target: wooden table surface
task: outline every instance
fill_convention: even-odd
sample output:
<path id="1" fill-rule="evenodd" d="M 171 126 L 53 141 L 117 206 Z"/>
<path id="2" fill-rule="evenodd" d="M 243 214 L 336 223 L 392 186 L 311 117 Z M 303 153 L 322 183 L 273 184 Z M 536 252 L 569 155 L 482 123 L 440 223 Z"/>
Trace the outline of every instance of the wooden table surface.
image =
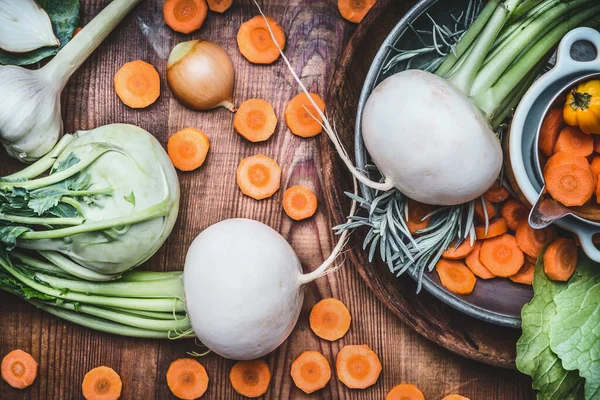
<path id="1" fill-rule="evenodd" d="M 323 187 L 336 182 L 323 182 L 317 139 L 302 139 L 292 135 L 282 122 L 285 103 L 299 91 L 281 60 L 271 66 L 252 66 L 238 52 L 235 38 L 239 25 L 258 13 L 251 0 L 240 0 L 224 15 L 210 14 L 201 30 L 189 36 L 173 33 L 162 22 L 162 0 L 144 0 L 71 79 L 63 95 L 63 117 L 67 132 L 119 122 L 136 124 L 150 131 L 164 144 L 171 133 L 188 126 L 203 129 L 211 139 L 211 149 L 206 165 L 196 172 L 179 174 L 182 189 L 181 210 L 175 230 L 163 248 L 142 268 L 158 271 L 181 270 L 187 248 L 196 235 L 211 224 L 230 217 L 246 217 L 262 221 L 282 233 L 298 254 L 306 271 L 313 269 L 328 255 L 334 243 L 330 227 L 341 221 L 332 221 L 325 205 Z M 424 339 L 405 326 L 374 297 L 350 265 L 308 286 L 303 311 L 295 331 L 279 349 L 267 357 L 272 373 L 272 382 L 264 399 L 383 399 L 390 388 L 399 383 L 413 383 L 422 389 L 427 399 L 438 400 L 450 393 L 459 393 L 473 400 L 503 399 L 510 400 L 534 399 L 528 379 L 516 372 L 485 366 L 455 355 Z M 43 313 L 3 292 L 0 296 L 0 356 L 18 347 L 30 352 L 39 363 L 39 375 L 33 386 L 20 392 L 0 381 L 0 399 L 82 399 L 80 384 L 85 373 L 96 366 L 107 365 L 119 372 L 123 381 L 123 399 L 173 399 L 166 384 L 165 373 L 171 361 L 199 348 L 191 341 L 159 341 L 132 339 L 99 333 L 64 322 Z M 164 80 L 161 84 L 161 98 L 146 110 L 132 110 L 121 104 L 113 90 L 113 75 L 122 64 L 138 58 L 152 63 L 164 79 L 169 50 L 177 43 L 192 38 L 212 39 L 226 49 L 236 68 L 235 103 L 258 96 L 272 103 L 280 121 L 276 134 L 264 144 L 250 144 L 232 130 L 232 114 L 223 109 L 203 113 L 187 110 L 172 97 Z M 308 89 L 324 96 L 338 58 L 355 27 L 340 17 L 334 0 L 263 0 L 261 6 L 282 25 L 287 35 L 286 52 Z M 335 378 L 322 390 L 309 397 L 295 387 L 290 377 L 290 363 L 304 350 L 319 350 L 333 363 L 340 348 L 348 344 L 367 344 L 380 356 L 384 370 L 377 384 L 364 391 L 349 390 Z M 277 160 L 282 168 L 282 189 L 300 183 L 313 188 L 321 202 L 315 218 L 302 222 L 294 222 L 285 216 L 281 208 L 282 190 L 270 199 L 259 202 L 243 196 L 235 184 L 235 169 L 240 159 L 261 152 Z M 332 296 L 341 299 L 350 309 L 353 319 L 350 331 L 342 340 L 332 343 L 319 340 L 308 328 L 308 314 L 311 306 L 320 299 Z M 212 355 L 200 359 L 211 377 L 206 399 L 238 399 L 227 378 L 234 362 Z M 108 0 L 81 0 L 84 24 L 106 4 Z M 0 156 L 0 171 L 4 173 L 19 167 L 2 152 Z"/>

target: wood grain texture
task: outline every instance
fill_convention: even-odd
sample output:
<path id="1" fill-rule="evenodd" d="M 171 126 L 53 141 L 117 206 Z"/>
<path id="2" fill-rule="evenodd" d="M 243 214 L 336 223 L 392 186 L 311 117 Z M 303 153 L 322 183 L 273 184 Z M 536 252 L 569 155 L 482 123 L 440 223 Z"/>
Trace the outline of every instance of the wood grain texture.
<path id="1" fill-rule="evenodd" d="M 257 219 L 280 231 L 293 246 L 307 271 L 316 268 L 335 244 L 329 227 L 339 222 L 328 213 L 324 190 L 338 181 L 324 175 L 320 153 L 321 139 L 299 139 L 286 130 L 282 117 L 285 103 L 298 92 L 282 61 L 270 66 L 253 66 L 242 58 L 236 48 L 235 37 L 239 24 L 257 14 L 251 0 L 240 0 L 224 15 L 211 14 L 201 31 L 190 36 L 175 34 L 162 25 L 161 0 L 145 0 L 117 29 L 72 78 L 63 94 L 63 116 L 67 132 L 118 122 L 132 123 L 150 131 L 164 144 L 172 133 L 188 125 L 202 129 L 211 137 L 211 151 L 204 167 L 194 173 L 179 173 L 182 189 L 181 211 L 176 228 L 166 244 L 143 268 L 156 271 L 181 270 L 188 245 L 202 229 L 225 218 L 244 217 Z M 267 359 L 273 374 L 271 386 L 264 399 L 383 399 L 390 387 L 402 382 L 416 383 L 429 399 L 440 399 L 447 393 L 458 392 L 472 399 L 533 400 L 529 380 L 515 372 L 482 365 L 455 355 L 422 338 L 378 301 L 354 270 L 348 266 L 337 273 L 310 285 L 298 326 L 289 339 Z M 39 377 L 30 389 L 16 391 L 0 380 L 0 399 L 81 399 L 81 380 L 87 371 L 99 365 L 108 365 L 120 373 L 124 383 L 122 399 L 172 399 L 164 377 L 170 362 L 197 348 L 192 341 L 155 341 L 124 338 L 95 332 L 59 320 L 41 312 L 4 293 L 0 295 L 0 356 L 17 347 L 29 351 L 40 364 Z M 187 110 L 173 99 L 164 80 L 158 102 L 144 110 L 132 110 L 123 105 L 114 94 L 112 77 L 122 64 L 137 58 L 153 64 L 164 78 L 168 52 L 175 44 L 189 38 L 210 39 L 225 47 L 236 67 L 235 103 L 254 97 L 264 98 L 272 103 L 280 120 L 276 134 L 264 144 L 250 144 L 233 132 L 231 114 L 225 110 L 200 113 Z M 334 0 L 266 0 L 261 3 L 265 11 L 283 26 L 287 34 L 287 53 L 310 90 L 324 95 L 340 55 L 355 26 L 340 19 Z M 304 350 L 318 349 L 332 362 L 343 344 L 369 344 L 382 359 L 384 370 L 377 385 L 363 391 L 350 391 L 334 377 L 326 388 L 309 397 L 296 388 L 289 377 L 291 361 Z M 282 188 L 302 183 L 314 189 L 321 202 L 317 215 L 306 222 L 295 222 L 284 216 L 281 204 L 282 190 L 271 199 L 258 202 L 243 196 L 235 185 L 235 168 L 241 158 L 262 152 L 276 159 L 283 168 Z M 347 304 L 354 318 L 349 334 L 335 344 L 318 340 L 308 327 L 308 312 L 315 301 L 333 295 Z M 238 399 L 227 378 L 233 361 L 210 355 L 201 360 L 211 377 L 206 399 Z M 103 0 L 82 0 L 84 22 L 89 20 L 109 1 Z M 0 156 L 0 171 L 3 175 L 20 167 L 2 152 Z"/>

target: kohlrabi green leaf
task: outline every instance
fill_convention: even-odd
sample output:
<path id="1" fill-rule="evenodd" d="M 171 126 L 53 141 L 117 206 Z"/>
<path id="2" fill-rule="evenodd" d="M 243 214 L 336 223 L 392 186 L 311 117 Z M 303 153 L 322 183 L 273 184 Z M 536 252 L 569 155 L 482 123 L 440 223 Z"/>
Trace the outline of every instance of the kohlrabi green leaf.
<path id="1" fill-rule="evenodd" d="M 552 350 L 560 358 L 565 369 L 578 372 L 581 377 L 585 378 L 585 400 L 600 400 L 600 268 L 586 257 L 581 257 L 578 267 L 578 275 L 569 282 L 568 286 L 553 298 L 556 305 L 556 315 L 550 322 L 549 329 L 550 345 Z"/>
<path id="2" fill-rule="evenodd" d="M 19 226 L 0 226 L 0 242 L 4 243 L 6 248 L 11 251 L 16 245 L 16 242 L 19 236 L 27 232 L 31 231 L 31 229 L 27 227 Z"/>
<path id="3" fill-rule="evenodd" d="M 47 12 L 52 24 L 54 33 L 61 43 L 59 47 L 45 47 L 25 53 L 11 53 L 0 49 L 0 64 L 9 65 L 27 65 L 36 63 L 50 56 L 54 55 L 71 39 L 80 19 L 80 7 L 79 0 L 37 0 L 41 7 Z"/>
<path id="4" fill-rule="evenodd" d="M 534 294 L 533 300 L 522 308 L 522 335 L 517 344 L 517 351 L 516 366 L 522 372 L 532 377 L 534 389 L 538 390 L 537 400 L 564 400 L 568 399 L 575 400 L 583 399 L 581 392 L 583 381 L 576 372 L 567 370 L 563 367 L 559 358 L 550 348 L 550 321 L 557 315 L 557 308 L 554 298 L 566 288 L 567 284 L 550 281 L 544 272 L 541 261 L 536 267 L 533 284 Z"/>
<path id="5" fill-rule="evenodd" d="M 125 201 L 129 202 L 130 203 L 134 206 L 135 206 L 135 195 L 133 191 L 127 196 L 124 196 Z"/>

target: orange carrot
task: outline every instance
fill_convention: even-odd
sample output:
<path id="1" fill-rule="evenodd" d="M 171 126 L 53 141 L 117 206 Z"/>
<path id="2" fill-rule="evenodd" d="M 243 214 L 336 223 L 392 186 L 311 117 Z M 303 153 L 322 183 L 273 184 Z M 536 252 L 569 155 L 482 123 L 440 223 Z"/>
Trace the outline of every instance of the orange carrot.
<path id="1" fill-rule="evenodd" d="M 501 203 L 509 198 L 510 194 L 506 188 L 505 188 L 497 182 L 484 193 L 484 198 L 493 203 Z"/>
<path id="2" fill-rule="evenodd" d="M 502 205 L 500 209 L 500 213 L 506 221 L 508 229 L 512 231 L 516 231 L 518 224 L 522 221 L 528 218 L 529 211 L 522 203 L 517 200 L 510 199 Z"/>
<path id="3" fill-rule="evenodd" d="M 539 147 L 543 154 L 544 154 L 548 157 L 552 156 L 554 152 L 554 147 L 560 132 L 565 125 L 566 125 L 563 119 L 563 110 L 560 108 L 555 108 L 550 111 L 546 117 L 542 125 L 539 136 Z"/>
<path id="4" fill-rule="evenodd" d="M 82 27 L 76 27 L 74 31 L 73 30 L 72 38 L 76 36 L 82 29 Z"/>
<path id="5" fill-rule="evenodd" d="M 532 257 L 526 254 L 525 253 L 525 258 L 526 262 L 528 262 L 534 265 L 538 264 L 537 263 L 537 257 Z"/>
<path id="6" fill-rule="evenodd" d="M 281 178 L 281 169 L 277 163 L 272 159 L 262 154 L 244 158 L 240 163 L 237 170 L 237 183 L 241 191 L 246 195 L 257 200 L 264 199 L 270 197 L 279 190 Z"/>
<path id="7" fill-rule="evenodd" d="M 280 56 L 279 50 L 273 41 L 267 26 L 267 24 L 262 16 L 256 16 L 240 26 L 237 36 L 238 47 L 242 55 L 250 62 L 256 64 L 273 64 Z M 286 40 L 283 28 L 271 17 L 266 17 L 270 27 L 280 48 L 284 49 Z"/>
<path id="8" fill-rule="evenodd" d="M 28 353 L 20 349 L 16 349 L 8 353 L 2 360 L 0 365 L 1 377 L 6 382 L 12 387 L 18 389 L 23 389 L 33 384 L 37 376 L 38 365 L 34 358 Z"/>
<path id="9" fill-rule="evenodd" d="M 332 298 L 328 298 L 322 300 L 315 304 L 311 310 L 309 317 L 310 326 L 313 332 L 322 339 L 333 341 L 340 339 L 348 332 L 351 321 L 351 316 L 346 306 L 339 300 Z"/>
<path id="10" fill-rule="evenodd" d="M 206 0 L 208 4 L 209 9 L 214 12 L 220 13 L 224 13 L 226 11 L 232 6 L 233 0 Z"/>
<path id="11" fill-rule="evenodd" d="M 283 199 L 283 206 L 284 210 L 289 217 L 297 221 L 309 218 L 314 215 L 317 209 L 318 202 L 316 196 L 309 188 L 302 186 L 292 186 L 285 191 Z"/>
<path id="12" fill-rule="evenodd" d="M 284 112 L 286 123 L 291 132 L 296 135 L 305 138 L 314 137 L 322 132 L 322 128 L 321 124 L 322 120 L 313 106 L 305 93 L 300 93 L 289 101 Z M 310 93 L 311 98 L 319 107 L 322 113 L 324 112 L 325 104 L 322 98 L 318 95 L 314 93 Z"/>
<path id="13" fill-rule="evenodd" d="M 486 217 L 481 199 L 476 199 L 475 201 L 474 210 L 476 220 L 481 223 L 485 223 Z M 485 205 L 485 209 L 487 212 L 487 216 L 488 220 L 494 218 L 497 213 L 496 209 L 491 202 L 484 198 Z"/>
<path id="14" fill-rule="evenodd" d="M 585 157 L 576 156 L 570 153 L 560 152 L 552 156 L 545 165 L 543 172 L 547 190 L 554 199 L 566 206 L 581 206 L 589 200 L 596 190 L 596 179 L 593 174 L 592 170 Z"/>
<path id="15" fill-rule="evenodd" d="M 600 135 L 592 135 L 594 139 L 594 152 L 599 153 L 600 153 Z"/>
<path id="16" fill-rule="evenodd" d="M 207 136 L 203 131 L 193 128 L 185 128 L 176 133 L 169 138 L 167 148 L 169 157 L 175 167 L 182 171 L 191 171 L 196 169 L 203 165 L 210 147 L 210 142 Z"/>
<path id="17" fill-rule="evenodd" d="M 507 232 L 508 229 L 506 220 L 503 218 L 497 218 L 497 219 L 490 221 L 488 227 L 487 234 L 486 232 L 485 225 L 477 226 L 475 228 L 475 232 L 478 240 L 493 238 L 501 235 Z"/>
<path id="18" fill-rule="evenodd" d="M 407 199 L 408 203 L 408 219 L 406 222 L 408 228 L 411 234 L 414 234 L 421 230 L 425 229 L 428 227 L 431 217 L 427 216 L 434 211 L 434 207 L 432 206 L 417 202 L 411 199 Z"/>
<path id="19" fill-rule="evenodd" d="M 320 353 L 316 351 L 306 351 L 293 361 L 291 369 L 291 376 L 296 386 L 307 394 L 310 394 L 325 387 L 331 378 L 331 368 L 329 363 L 325 357 Z"/>
<path id="20" fill-rule="evenodd" d="M 594 150 L 594 139 L 591 135 L 587 135 L 577 127 L 568 126 L 563 128 L 560 133 L 554 147 L 554 153 L 563 152 L 571 153 L 573 155 L 586 157 L 592 154 Z"/>
<path id="21" fill-rule="evenodd" d="M 455 246 L 455 242 L 452 242 L 446 250 L 442 253 L 442 257 L 446 259 L 453 260 L 460 260 L 466 258 L 472 251 L 474 247 L 472 246 L 469 238 L 465 239 L 458 247 Z"/>
<path id="22" fill-rule="evenodd" d="M 355 23 L 360 23 L 367 13 L 373 6 L 376 2 L 376 0 L 337 0 L 338 9 L 343 18 L 350 22 Z"/>
<path id="23" fill-rule="evenodd" d="M 201 28 L 206 18 L 208 11 L 208 7 L 205 0 L 166 0 L 163 5 L 163 17 L 166 24 L 175 31 L 180 33 L 189 34 Z"/>
<path id="24" fill-rule="evenodd" d="M 450 394 L 443 398 L 442 400 L 469 400 L 469 399 L 463 396 L 455 394 Z"/>
<path id="25" fill-rule="evenodd" d="M 196 399 L 201 397 L 207 391 L 209 380 L 205 367 L 194 359 L 188 358 L 180 358 L 171 363 L 166 374 L 167 385 L 175 397 L 182 399 Z"/>
<path id="26" fill-rule="evenodd" d="M 465 260 L 467 266 L 473 273 L 476 276 L 483 279 L 489 279 L 494 278 L 494 275 L 481 263 L 480 258 L 480 253 L 482 242 L 477 240 L 471 252 Z"/>
<path id="27" fill-rule="evenodd" d="M 480 252 L 480 261 L 490 272 L 496 276 L 503 277 L 508 277 L 514 275 L 520 270 L 524 263 L 524 255 L 517 243 L 515 237 L 509 234 L 503 234 L 503 235 L 489 239 L 483 242 Z"/>
<path id="28" fill-rule="evenodd" d="M 533 229 L 526 220 L 519 223 L 515 234 L 516 240 L 519 247 L 524 253 L 533 258 L 536 259 L 544 246 L 549 243 L 555 238 L 556 234 L 555 228 L 552 226 L 538 230 Z"/>
<path id="29" fill-rule="evenodd" d="M 590 164 L 593 174 L 596 177 L 597 181 L 600 175 L 600 155 L 594 155 Z"/>
<path id="30" fill-rule="evenodd" d="M 509 278 L 512 282 L 528 285 L 532 285 L 535 267 L 535 265 L 526 260 L 524 264 L 521 268 L 515 275 L 509 276 Z"/>
<path id="31" fill-rule="evenodd" d="M 409 384 L 400 384 L 393 387 L 388 393 L 385 400 L 426 400 L 423 394 L 415 385 Z"/>
<path id="32" fill-rule="evenodd" d="M 158 73 L 154 67 L 150 64 L 140 60 L 125 63 L 114 76 L 114 84 L 115 92 L 124 104 L 135 109 L 147 107 L 155 102 L 160 95 L 160 78 Z"/>
<path id="33" fill-rule="evenodd" d="M 277 123 L 277 118 L 271 104 L 261 99 L 250 99 L 241 104 L 234 117 L 234 129 L 242 136 L 252 142 L 260 142 L 269 139 L 275 131 Z"/>
<path id="34" fill-rule="evenodd" d="M 367 345 L 347 345 L 342 348 L 338 354 L 336 360 L 336 370 L 338 379 L 348 387 L 352 389 L 364 389 L 375 384 L 382 370 L 382 365 L 377 354 L 372 351 Z"/>
<path id="35" fill-rule="evenodd" d="M 259 360 L 245 361 L 240 361 L 235 364 L 231 370 L 230 375 L 230 380 L 234 390 L 239 394 L 251 398 L 259 397 L 266 393 L 270 384 L 271 374 L 267 363 L 264 360 L 260 359 Z"/>
<path id="36" fill-rule="evenodd" d="M 122 383 L 120 376 L 111 367 L 101 366 L 88 371 L 84 377 L 82 384 L 82 388 L 83 396 L 88 400 L 116 400 L 121 397 Z"/>
<path id="37" fill-rule="evenodd" d="M 442 259 L 440 259 L 436 265 L 436 270 L 443 286 L 451 292 L 462 295 L 467 295 L 473 292 L 476 282 L 476 277 L 466 265 L 461 261 L 453 261 Z"/>
<path id="38" fill-rule="evenodd" d="M 556 281 L 568 281 L 574 273 L 576 269 L 578 260 L 578 250 L 573 240 L 562 238 L 557 238 L 547 247 L 543 258 L 544 266 L 544 270 L 549 279 Z"/>

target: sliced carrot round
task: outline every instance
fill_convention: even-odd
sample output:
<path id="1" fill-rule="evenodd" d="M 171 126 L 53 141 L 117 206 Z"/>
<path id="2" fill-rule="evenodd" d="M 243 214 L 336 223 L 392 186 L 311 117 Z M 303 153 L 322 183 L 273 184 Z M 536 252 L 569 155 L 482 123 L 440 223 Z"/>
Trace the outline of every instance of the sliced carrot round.
<path id="1" fill-rule="evenodd" d="M 112 368 L 104 366 L 100 366 L 89 371 L 84 377 L 82 384 L 82 391 L 85 398 L 89 400 L 116 400 L 120 398 L 122 389 L 122 382 L 120 376 Z"/>
<path id="2" fill-rule="evenodd" d="M 481 240 L 483 239 L 487 239 L 499 236 L 507 232 L 508 229 L 506 220 L 503 218 L 497 218 L 497 219 L 490 221 L 488 226 L 487 233 L 484 225 L 476 226 L 475 229 L 477 239 Z"/>
<path id="3" fill-rule="evenodd" d="M 114 78 L 114 82 L 115 92 L 124 104 L 134 109 L 144 108 L 154 103 L 160 95 L 160 76 L 154 67 L 150 64 L 140 60 L 136 60 L 123 65 L 116 74 Z"/>
<path id="4" fill-rule="evenodd" d="M 182 171 L 191 171 L 196 169 L 203 165 L 210 147 L 210 142 L 207 136 L 203 131 L 193 128 L 186 128 L 179 131 L 170 137 L 167 146 L 168 154 L 174 166 Z"/>
<path id="5" fill-rule="evenodd" d="M 529 212 L 527 208 L 520 202 L 514 199 L 510 199 L 503 204 L 500 209 L 500 213 L 505 220 L 509 229 L 512 231 L 516 231 L 518 224 L 522 221 L 527 219 Z"/>
<path id="6" fill-rule="evenodd" d="M 512 282 L 528 285 L 532 285 L 533 281 L 534 273 L 535 269 L 535 265 L 526 260 L 524 264 L 521 268 L 515 275 L 509 276 L 509 278 Z"/>
<path id="7" fill-rule="evenodd" d="M 480 251 L 482 243 L 481 241 L 477 241 L 474 246 L 470 254 L 466 257 L 465 262 L 467 266 L 475 276 L 485 280 L 490 279 L 496 277 L 480 262 Z"/>
<path id="8" fill-rule="evenodd" d="M 356 23 L 360 23 L 365 16 L 368 12 L 373 6 L 376 2 L 376 0 L 337 0 L 338 9 L 343 18 L 350 22 Z"/>
<path id="9" fill-rule="evenodd" d="M 375 384 L 382 370 L 382 365 L 377 354 L 372 351 L 367 345 L 347 345 L 342 348 L 338 354 L 336 360 L 336 370 L 338 379 L 348 387 L 352 389 L 364 389 Z"/>
<path id="10" fill-rule="evenodd" d="M 16 349 L 8 353 L 2 360 L 0 365 L 1 377 L 6 382 L 12 387 L 18 389 L 23 389 L 33 384 L 37 376 L 38 365 L 34 358 L 28 353 L 20 349 Z"/>
<path id="11" fill-rule="evenodd" d="M 306 351 L 293 361 L 291 369 L 291 376 L 296 386 L 306 393 L 310 394 L 325 387 L 331 378 L 331 368 L 329 363 L 325 357 L 320 353 L 316 351 Z"/>
<path id="12" fill-rule="evenodd" d="M 504 201 L 508 199 L 510 195 L 507 189 L 497 182 L 484 193 L 484 198 L 493 203 L 499 203 Z"/>
<path id="13" fill-rule="evenodd" d="M 317 112 L 308 97 L 305 93 L 301 93 L 291 99 L 287 105 L 284 113 L 287 126 L 293 134 L 305 138 L 314 137 L 322 132 L 322 119 Z M 321 112 L 324 112 L 325 104 L 322 98 L 318 95 L 314 93 L 310 93 L 310 97 L 317 105 Z"/>
<path id="14" fill-rule="evenodd" d="M 196 360 L 189 358 L 180 358 L 171 363 L 166 374 L 167 384 L 173 395 L 181 399 L 188 399 L 190 400 L 199 398 L 207 391 L 209 380 L 205 367 Z"/>
<path id="15" fill-rule="evenodd" d="M 474 209 L 475 217 L 477 221 L 483 224 L 486 220 L 486 212 L 487 214 L 487 219 L 490 220 L 496 216 L 497 212 L 495 206 L 491 202 L 484 198 L 485 206 L 485 212 L 483 206 L 481 199 L 476 199 L 474 205 Z"/>
<path id="16" fill-rule="evenodd" d="M 256 64 L 270 64 L 276 61 L 280 56 L 279 50 L 273 41 L 266 22 L 263 16 L 259 15 L 244 23 L 240 27 L 237 36 L 237 41 L 240 52 L 250 62 Z M 272 17 L 266 17 L 275 38 L 280 48 L 283 50 L 285 46 L 285 34 L 283 29 Z"/>
<path id="17" fill-rule="evenodd" d="M 163 5 L 163 15 L 165 23 L 173 30 L 180 33 L 189 34 L 201 28 L 206 18 L 208 11 L 208 7 L 205 0 L 166 0 Z"/>
<path id="18" fill-rule="evenodd" d="M 554 147 L 560 132 L 565 125 L 563 118 L 563 110 L 560 108 L 555 108 L 550 111 L 546 117 L 542 125 L 539 136 L 539 147 L 543 154 L 549 157 L 553 155 L 554 151 Z"/>
<path id="19" fill-rule="evenodd" d="M 425 400 L 423 393 L 415 385 L 409 384 L 399 384 L 394 387 L 390 390 L 386 396 L 386 400 Z"/>
<path id="20" fill-rule="evenodd" d="M 310 327 L 316 335 L 325 340 L 334 341 L 343 337 L 349 331 L 351 320 L 351 315 L 346 305 L 337 299 L 329 298 L 322 300 L 315 304 L 311 310 L 309 318 Z"/>
<path id="21" fill-rule="evenodd" d="M 469 268 L 468 269 L 462 261 L 455 261 L 440 259 L 436 265 L 436 271 L 440 279 L 440 281 L 445 288 L 454 293 L 462 295 L 467 295 L 473 292 L 476 282 L 476 278 Z"/>
<path id="22" fill-rule="evenodd" d="M 580 206 L 586 203 L 592 196 L 596 189 L 596 178 L 586 158 L 568 153 L 564 152 L 560 152 L 553 155 L 546 164 L 543 172 L 546 188 L 552 197 L 557 201 L 568 207 L 573 206 Z"/>
<path id="23" fill-rule="evenodd" d="M 524 254 L 518 246 L 515 237 L 509 234 L 503 234 L 503 235 L 486 240 L 483 243 L 480 252 L 480 260 L 485 267 L 493 274 L 500 277 L 508 277 L 515 274 L 520 270 L 524 263 Z"/>
<path id="24" fill-rule="evenodd" d="M 563 152 L 567 152 L 577 156 L 587 157 L 593 153 L 594 149 L 594 139 L 591 135 L 587 135 L 577 127 L 568 126 L 564 128 L 560 132 L 554 147 L 554 153 Z"/>
<path id="25" fill-rule="evenodd" d="M 241 104 L 234 117 L 234 129 L 242 136 L 252 142 L 259 142 L 267 140 L 274 134 L 277 123 L 277 118 L 271 104 L 264 100 L 260 99 L 250 99 Z"/>
<path id="26" fill-rule="evenodd" d="M 244 158 L 240 163 L 237 170 L 237 183 L 241 191 L 246 195 L 257 200 L 265 199 L 272 196 L 280 188 L 281 174 L 281 169 L 277 163 L 272 159 L 262 154 Z"/>
<path id="27" fill-rule="evenodd" d="M 460 260 L 466 258 L 470 254 L 474 247 L 472 246 L 469 238 L 465 239 L 467 240 L 463 240 L 461 244 L 457 247 L 453 241 L 446 250 L 442 253 L 442 257 L 446 259 L 453 260 Z"/>
<path id="28" fill-rule="evenodd" d="M 454 394 L 450 394 L 443 398 L 442 400 L 469 400 L 468 398 L 460 395 Z"/>
<path id="29" fill-rule="evenodd" d="M 518 246 L 524 253 L 534 259 L 537 259 L 543 247 L 552 241 L 556 236 L 556 229 L 552 226 L 538 230 L 533 229 L 529 224 L 527 220 L 524 220 L 519 223 L 516 230 L 515 235 Z"/>
<path id="30" fill-rule="evenodd" d="M 318 203 L 317 198 L 313 192 L 309 188 L 301 186 L 292 186 L 285 191 L 283 199 L 283 207 L 287 215 L 291 218 L 298 221 L 312 217 L 316 212 Z"/>
<path id="31" fill-rule="evenodd" d="M 543 257 L 544 265 L 544 270 L 549 279 L 556 281 L 568 281 L 574 273 L 576 269 L 578 260 L 578 250 L 573 240 L 562 238 L 557 238 L 547 247 Z"/>
<path id="32" fill-rule="evenodd" d="M 432 206 L 415 201 L 411 199 L 407 199 L 408 215 L 408 220 L 405 222 L 411 234 L 415 234 L 422 230 L 427 228 L 431 219 L 432 218 L 428 215 L 436 209 Z"/>
<path id="33" fill-rule="evenodd" d="M 239 394 L 251 398 L 255 398 L 264 395 L 267 391 L 270 383 L 271 375 L 268 365 L 264 360 L 260 359 L 259 360 L 245 361 L 240 361 L 235 364 L 231 370 L 230 375 L 230 380 L 234 390 Z"/>
<path id="34" fill-rule="evenodd" d="M 220 13 L 224 13 L 226 11 L 232 6 L 233 2 L 233 0 L 206 0 L 208 4 L 209 9 L 214 12 Z"/>
<path id="35" fill-rule="evenodd" d="M 590 165 L 593 173 L 597 180 L 599 178 L 600 172 L 600 155 L 595 155 L 592 159 Z"/>

